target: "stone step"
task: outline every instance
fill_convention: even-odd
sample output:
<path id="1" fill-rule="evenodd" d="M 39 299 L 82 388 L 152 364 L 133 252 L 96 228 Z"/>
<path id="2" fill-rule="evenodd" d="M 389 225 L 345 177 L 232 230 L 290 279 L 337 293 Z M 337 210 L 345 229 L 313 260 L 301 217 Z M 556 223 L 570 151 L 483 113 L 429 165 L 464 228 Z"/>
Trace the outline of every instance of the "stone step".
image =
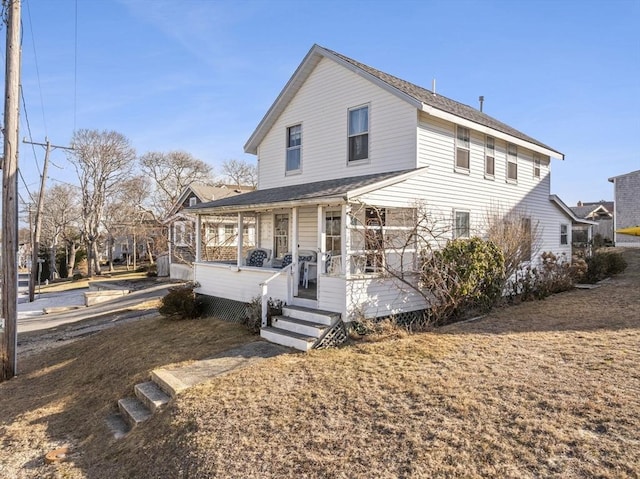
<path id="1" fill-rule="evenodd" d="M 284 330 L 316 338 L 320 338 L 330 326 L 325 324 L 307 321 L 286 316 L 277 316 L 272 319 L 272 326 L 275 328 Z"/>
<path id="2" fill-rule="evenodd" d="M 163 391 L 171 397 L 175 398 L 177 394 L 190 387 L 169 371 L 165 369 L 156 369 L 151 372 L 151 380 Z"/>
<path id="3" fill-rule="evenodd" d="M 170 396 L 163 391 L 156 383 L 152 381 L 147 382 L 134 385 L 134 392 L 136 397 L 153 413 L 154 413 L 160 408 L 169 402 Z"/>
<path id="4" fill-rule="evenodd" d="M 338 313 L 310 308 L 299 306 L 288 306 L 283 306 L 283 315 L 285 316 L 310 322 L 323 324 L 329 326 L 333 324 L 336 320 L 340 318 L 340 314 Z"/>
<path id="5" fill-rule="evenodd" d="M 261 328 L 261 337 L 271 342 L 281 345 L 297 349 L 301 351 L 309 351 L 317 340 L 317 338 L 306 335 L 271 327 Z"/>
<path id="6" fill-rule="evenodd" d="M 151 411 L 140 401 L 136 398 L 130 398 L 119 399 L 118 403 L 118 407 L 121 414 L 124 419 L 129 425 L 132 428 L 145 421 L 152 415 Z"/>
<path id="7" fill-rule="evenodd" d="M 120 439 L 127 435 L 131 428 L 120 413 L 113 413 L 106 418 L 106 422 L 107 426 L 113 435 L 115 439 Z"/>

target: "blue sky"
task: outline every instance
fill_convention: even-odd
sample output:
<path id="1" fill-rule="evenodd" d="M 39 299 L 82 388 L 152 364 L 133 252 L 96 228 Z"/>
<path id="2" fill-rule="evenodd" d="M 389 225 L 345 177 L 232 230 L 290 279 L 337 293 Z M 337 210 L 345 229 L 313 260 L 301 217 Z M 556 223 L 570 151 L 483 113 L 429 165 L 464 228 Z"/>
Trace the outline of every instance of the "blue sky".
<path id="1" fill-rule="evenodd" d="M 479 95 L 486 97 L 483 111 L 566 154 L 566 159 L 552 164 L 552 191 L 570 204 L 613 198 L 613 189 L 607 178 L 640 168 L 640 0 L 461 1 L 250 1 L 170 0 L 23 0 L 23 85 L 27 114 L 22 113 L 21 136 L 29 136 L 26 118 L 34 141 L 44 141 L 45 135 L 56 145 L 68 144 L 75 128 L 116 130 L 129 138 L 138 153 L 184 149 L 219 170 L 224 159 L 256 159 L 244 153 L 242 146 L 312 45 L 317 43 L 376 68 L 428 88 L 435 77 L 438 93 L 476 107 Z M 31 193 L 39 188 L 37 163 L 42 166 L 43 149 L 21 145 L 20 168 Z M 74 181 L 75 171 L 66 165 L 62 151 L 54 151 L 49 184 Z M 29 201 L 24 185 L 20 182 L 21 197 Z"/>

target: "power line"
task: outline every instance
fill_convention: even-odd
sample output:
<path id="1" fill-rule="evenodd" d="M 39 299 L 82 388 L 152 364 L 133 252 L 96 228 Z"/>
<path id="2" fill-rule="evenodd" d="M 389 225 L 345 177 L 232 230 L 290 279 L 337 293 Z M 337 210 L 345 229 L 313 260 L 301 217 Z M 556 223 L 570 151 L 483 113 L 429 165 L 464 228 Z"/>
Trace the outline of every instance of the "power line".
<path id="1" fill-rule="evenodd" d="M 22 174 L 22 172 L 18 167 L 18 173 L 27 192 L 32 201 L 34 201 L 33 198 L 33 196 L 29 189 L 25 180 Z"/>
<path id="2" fill-rule="evenodd" d="M 35 39 L 33 31 L 33 25 L 31 17 L 30 9 L 30 5 L 28 1 L 26 1 L 27 10 L 29 21 L 30 30 L 32 42 L 33 51 L 35 63 L 35 67 L 37 78 L 40 97 L 43 122 L 45 132 L 45 136 L 48 134 L 47 129 L 47 125 L 45 115 L 44 105 L 44 101 L 42 91 L 41 81 L 39 71 L 39 64 L 36 50 L 36 46 Z M 24 97 L 23 102 L 24 104 Z"/>
<path id="3" fill-rule="evenodd" d="M 77 84 L 78 44 L 78 1 L 76 0 L 75 3 L 75 16 L 74 49 L 74 107 L 73 126 L 73 130 L 74 136 L 76 131 L 77 111 Z"/>
<path id="4" fill-rule="evenodd" d="M 32 140 L 32 135 L 31 128 L 27 111 L 22 85 L 18 88 L 20 89 L 20 93 L 22 101 L 25 120 L 30 140 Z M 32 149 L 38 174 L 41 175 L 41 172 L 34 146 L 32 143 Z"/>

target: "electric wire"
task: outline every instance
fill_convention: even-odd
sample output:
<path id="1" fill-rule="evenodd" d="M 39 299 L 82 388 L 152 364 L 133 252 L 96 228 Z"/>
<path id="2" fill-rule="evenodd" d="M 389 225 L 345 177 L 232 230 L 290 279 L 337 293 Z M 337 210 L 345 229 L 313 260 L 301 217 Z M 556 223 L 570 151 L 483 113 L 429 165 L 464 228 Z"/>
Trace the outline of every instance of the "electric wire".
<path id="1" fill-rule="evenodd" d="M 39 64 L 37 55 L 35 38 L 33 30 L 33 25 L 31 17 L 30 6 L 30 2 L 26 0 L 27 11 L 29 22 L 29 27 L 31 35 L 36 75 L 38 83 L 38 86 L 40 97 L 41 106 L 43 123 L 45 132 L 45 136 L 48 136 L 48 132 L 45 114 L 44 103 L 41 81 L 39 70 Z"/>
<path id="2" fill-rule="evenodd" d="M 74 102 L 73 125 L 73 134 L 75 135 L 76 130 L 77 112 L 77 85 L 78 45 L 78 1 L 76 0 L 75 3 L 75 17 L 74 40 Z"/>

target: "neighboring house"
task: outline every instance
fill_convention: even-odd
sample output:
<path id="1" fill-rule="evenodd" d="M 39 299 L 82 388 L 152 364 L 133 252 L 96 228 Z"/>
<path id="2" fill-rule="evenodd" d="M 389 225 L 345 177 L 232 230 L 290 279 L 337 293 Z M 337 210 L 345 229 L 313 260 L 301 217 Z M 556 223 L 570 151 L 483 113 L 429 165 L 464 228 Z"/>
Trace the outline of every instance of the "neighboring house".
<path id="1" fill-rule="evenodd" d="M 184 189 L 164 223 L 168 225 L 169 261 L 169 273 L 171 278 L 187 280 L 193 280 L 193 271 L 192 264 L 195 257 L 195 216 L 185 212 L 185 208 L 196 206 L 205 202 L 242 194 L 253 190 L 253 187 L 247 186 L 192 184 Z M 237 220 L 226 217 L 218 217 L 210 216 L 202 226 L 204 245 L 202 252 L 202 259 L 206 261 L 217 261 L 235 259 L 237 248 Z M 250 225 L 243 231 L 244 239 L 244 246 L 249 247 L 255 244 L 255 225 Z"/>
<path id="2" fill-rule="evenodd" d="M 196 240 L 195 279 L 200 285 L 197 291 L 209 298 L 213 306 L 228 310 L 233 302 L 238 312 L 244 311 L 244 305 L 257 297 L 279 299 L 290 305 L 337 313 L 327 319 L 327 314 L 306 315 L 308 321 L 334 324 L 336 315 L 348 322 L 356 319 L 415 313 L 428 307 L 423 297 L 383 271 L 403 259 L 408 276 L 419 263 L 418 251 L 407 249 L 402 256 L 381 247 L 383 239 L 403 238 L 409 224 L 404 219 L 413 218 L 424 208 L 446 229 L 446 238 L 482 236 L 489 213 L 519 211 L 529 225 L 535 222 L 540 233 L 538 252 L 549 251 L 571 258 L 571 224 L 579 218 L 550 195 L 550 158 L 564 159 L 562 153 L 476 109 L 377 70 L 318 45 L 313 46 L 246 143 L 244 151 L 258 155 L 258 189 L 254 192 L 197 205 L 188 210 L 205 223 L 208 216 L 235 218 L 240 230 L 249 220 L 257 225 L 256 249 L 249 251 L 239 248 L 234 264 L 204 261 L 202 243 Z M 262 337 L 306 350 L 299 338 L 282 330 L 284 321 L 278 320 L 279 329 L 263 328 Z M 317 337 L 307 325 L 287 319 L 287 329 Z M 205 235 L 201 227 L 195 235 Z"/>
<path id="3" fill-rule="evenodd" d="M 614 205 L 613 201 L 608 201 L 602 200 L 599 202 L 585 202 L 579 201 L 576 207 L 570 207 L 576 217 L 583 219 L 594 221 L 596 224 L 592 226 L 592 237 L 588 236 L 588 232 L 589 227 L 581 224 L 574 225 L 573 232 L 573 239 L 574 245 L 590 244 L 591 240 L 596 240 L 596 245 L 613 244 L 613 221 Z"/>
<path id="4" fill-rule="evenodd" d="M 625 174 L 613 177 L 608 180 L 614 184 L 614 240 L 615 246 L 619 246 L 640 247 L 640 236 L 621 233 L 620 230 L 637 227 L 640 227 L 640 170 L 636 170 Z"/>

